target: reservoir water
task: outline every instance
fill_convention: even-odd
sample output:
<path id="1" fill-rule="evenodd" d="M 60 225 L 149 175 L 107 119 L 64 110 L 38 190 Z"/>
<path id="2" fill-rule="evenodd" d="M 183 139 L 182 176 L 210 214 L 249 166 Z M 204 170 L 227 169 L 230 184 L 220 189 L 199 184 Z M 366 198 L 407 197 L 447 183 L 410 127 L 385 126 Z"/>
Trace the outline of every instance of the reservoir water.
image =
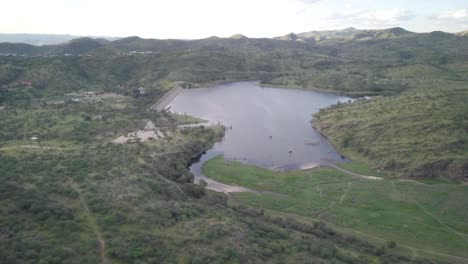
<path id="1" fill-rule="evenodd" d="M 327 160 L 343 160 L 326 138 L 314 129 L 311 125 L 312 114 L 322 108 L 341 102 L 347 101 L 351 98 L 327 93 L 312 91 L 308 90 L 260 87 L 258 82 L 249 81 L 224 84 L 208 88 L 187 89 L 180 93 L 170 104 L 171 111 L 191 115 L 207 120 L 209 124 L 222 124 L 228 128 L 222 141 L 217 143 L 201 157 L 199 161 L 193 164 L 190 168 L 197 181 L 204 177 L 201 171 L 201 167 L 205 161 L 218 155 L 223 155 L 228 160 L 235 160 L 271 169 L 305 169 Z"/>

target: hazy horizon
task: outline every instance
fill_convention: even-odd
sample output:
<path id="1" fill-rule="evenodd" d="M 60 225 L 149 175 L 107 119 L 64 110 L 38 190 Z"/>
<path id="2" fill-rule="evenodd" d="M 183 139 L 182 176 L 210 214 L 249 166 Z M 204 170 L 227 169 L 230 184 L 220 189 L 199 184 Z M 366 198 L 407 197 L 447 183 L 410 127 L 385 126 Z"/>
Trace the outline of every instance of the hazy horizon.
<path id="1" fill-rule="evenodd" d="M 0 35 L 22 35 L 35 36 L 33 35 L 43 36 L 47 35 L 54 36 L 69 36 L 75 38 L 88 37 L 98 39 L 96 38 L 113 39 L 119 39 L 129 37 L 138 37 L 148 39 L 165 39 L 188 40 L 194 40 L 207 38 L 212 37 L 228 38 L 238 34 L 242 35 L 246 35 L 241 32 L 228 36 L 221 36 L 211 35 L 199 38 L 164 38 L 144 37 L 133 34 L 133 35 L 120 36 L 100 35 L 102 36 L 92 35 L 77 35 L 65 33 L 56 33 L 58 34 L 52 33 L 26 33 L 22 32 L 18 33 L 8 33 L 0 32 Z M 349 28 L 353 28 L 355 27 L 349 27 L 345 28 L 329 29 L 319 30 L 315 30 L 296 32 L 285 32 L 284 34 L 275 36 L 267 37 L 257 37 L 253 36 L 248 38 L 271 38 L 278 37 L 292 33 L 299 34 L 314 31 L 331 31 L 344 30 Z M 449 32 L 441 30 L 433 30 L 431 31 L 421 32 L 417 32 L 413 31 L 411 32 L 418 33 L 428 33 L 436 31 L 441 31 L 449 33 L 458 33 L 466 30 L 457 31 L 453 32 Z M 389 29 L 389 28 L 354 28 L 359 30 L 378 30 Z M 409 31 L 407 28 L 401 27 L 402 28 Z M 400 26 L 390 27 L 395 28 Z"/>
<path id="2" fill-rule="evenodd" d="M 0 17 L 0 32 L 7 34 L 65 34 L 81 36 L 111 36 L 115 37 L 138 36 L 143 38 L 172 39 L 199 39 L 211 36 L 228 37 L 235 34 L 241 34 L 254 38 L 281 36 L 290 32 L 298 33 L 319 30 L 334 30 L 352 27 L 360 29 L 379 29 L 395 27 L 401 27 L 414 32 L 444 31 L 453 33 L 468 30 L 468 2 L 460 0 L 445 2 L 433 0 L 427 1 L 418 0 L 414 1 L 395 0 L 391 1 L 355 0 L 275 0 L 271 1 L 263 0 L 250 1 L 246 0 L 230 1 L 211 0 L 189 1 L 185 0 L 157 1 L 138 0 L 130 1 L 118 0 L 114 1 L 104 0 L 99 2 L 88 0 L 46 0 L 41 2 L 29 0 L 15 0 L 2 3 L 3 10 L 11 10 Z"/>

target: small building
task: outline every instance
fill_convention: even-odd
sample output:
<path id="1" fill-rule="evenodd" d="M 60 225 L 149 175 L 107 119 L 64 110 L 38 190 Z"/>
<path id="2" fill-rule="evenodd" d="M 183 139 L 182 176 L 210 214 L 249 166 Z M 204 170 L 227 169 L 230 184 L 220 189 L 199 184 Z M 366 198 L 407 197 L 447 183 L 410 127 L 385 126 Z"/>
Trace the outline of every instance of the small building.
<path id="1" fill-rule="evenodd" d="M 20 80 L 18 83 L 18 85 L 25 85 L 29 87 L 33 86 L 32 85 L 32 81 L 28 80 Z"/>

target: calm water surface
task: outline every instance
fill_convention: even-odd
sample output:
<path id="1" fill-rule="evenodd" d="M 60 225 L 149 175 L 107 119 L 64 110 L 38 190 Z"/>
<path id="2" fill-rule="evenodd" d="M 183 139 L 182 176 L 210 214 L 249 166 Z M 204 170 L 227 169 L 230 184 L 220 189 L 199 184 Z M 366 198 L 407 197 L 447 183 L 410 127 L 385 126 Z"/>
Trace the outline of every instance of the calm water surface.
<path id="1" fill-rule="evenodd" d="M 345 102 L 351 98 L 326 93 L 295 89 L 271 88 L 260 87 L 257 82 L 236 82 L 213 87 L 185 90 L 170 103 L 171 111 L 188 114 L 208 120 L 210 124 L 222 124 L 228 127 L 225 136 L 222 141 L 217 143 L 201 157 L 200 161 L 192 165 L 190 169 L 197 178 L 202 177 L 201 167 L 206 160 L 221 154 L 228 160 L 237 160 L 247 163 L 271 169 L 302 169 L 310 167 L 325 160 L 341 160 L 340 156 L 328 141 L 310 125 L 311 114 L 323 108 L 339 102 Z"/>

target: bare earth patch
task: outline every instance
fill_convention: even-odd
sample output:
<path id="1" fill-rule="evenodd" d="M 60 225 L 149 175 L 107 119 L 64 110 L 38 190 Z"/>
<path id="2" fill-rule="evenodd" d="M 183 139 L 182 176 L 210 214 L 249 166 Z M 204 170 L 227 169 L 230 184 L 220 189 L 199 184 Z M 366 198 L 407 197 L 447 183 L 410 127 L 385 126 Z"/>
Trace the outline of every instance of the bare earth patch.
<path id="1" fill-rule="evenodd" d="M 144 142 L 152 140 L 156 140 L 164 138 L 164 134 L 157 129 L 156 128 L 154 124 L 150 121 L 148 121 L 144 129 L 145 130 L 139 130 L 119 137 L 111 141 L 112 142 L 118 144 L 122 144 L 138 142 Z"/>

